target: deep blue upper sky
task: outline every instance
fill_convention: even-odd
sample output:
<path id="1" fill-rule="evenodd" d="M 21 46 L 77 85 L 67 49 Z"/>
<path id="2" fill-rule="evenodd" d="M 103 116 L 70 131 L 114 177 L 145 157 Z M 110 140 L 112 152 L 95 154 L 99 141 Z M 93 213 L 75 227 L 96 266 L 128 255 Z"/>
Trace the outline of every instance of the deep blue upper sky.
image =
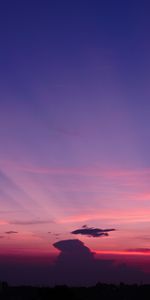
<path id="1" fill-rule="evenodd" d="M 118 68 L 124 84 L 134 86 L 140 79 L 143 84 L 146 78 L 149 64 L 149 10 L 149 5 L 148 1 L 74 1 L 15 1 L 1 1 L 0 8 L 1 48 L 1 71 L 5 80 L 9 78 L 12 82 L 12 73 L 17 81 L 19 76 L 18 72 L 22 72 L 20 80 L 26 79 L 34 73 L 39 72 L 38 76 L 41 76 L 45 81 L 44 74 L 48 69 L 51 76 L 56 76 L 55 69 L 59 68 L 61 77 L 64 68 L 69 71 L 72 68 L 80 71 L 80 68 L 85 67 L 88 52 L 90 48 L 103 49 L 105 58 L 115 61 L 116 67 Z M 28 70 L 28 74 L 24 71 Z M 83 76 L 83 74 L 78 75 Z"/>

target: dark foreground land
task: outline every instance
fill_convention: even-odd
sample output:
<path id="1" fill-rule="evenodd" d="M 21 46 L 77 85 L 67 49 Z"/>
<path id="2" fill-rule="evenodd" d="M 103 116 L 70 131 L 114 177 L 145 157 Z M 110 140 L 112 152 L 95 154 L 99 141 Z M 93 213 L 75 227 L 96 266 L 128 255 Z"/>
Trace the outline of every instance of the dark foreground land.
<path id="1" fill-rule="evenodd" d="M 57 299 L 88 300 L 96 300 L 94 299 L 107 300 L 107 299 L 111 300 L 116 299 L 114 300 L 139 299 L 144 299 L 150 300 L 150 285 L 127 285 L 122 283 L 118 285 L 105 284 L 99 283 L 95 286 L 91 287 L 77 287 L 57 286 L 53 288 L 47 287 L 38 287 L 26 286 L 10 287 L 5 283 L 0 284 L 0 300 L 6 299 L 15 300 L 38 300 Z"/>

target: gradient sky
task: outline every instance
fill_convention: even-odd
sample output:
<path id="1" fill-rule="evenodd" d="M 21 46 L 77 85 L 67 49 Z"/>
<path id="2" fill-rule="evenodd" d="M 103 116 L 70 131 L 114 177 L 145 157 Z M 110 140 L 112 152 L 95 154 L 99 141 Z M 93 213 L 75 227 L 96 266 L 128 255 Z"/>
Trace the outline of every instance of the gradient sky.
<path id="1" fill-rule="evenodd" d="M 0 4 L 0 255 L 48 256 L 59 253 L 52 245 L 59 240 L 78 238 L 90 249 L 98 254 L 107 254 L 124 257 L 132 252 L 132 257 L 136 254 L 136 261 L 147 258 L 145 268 L 150 270 L 150 132 L 150 93 L 149 89 L 150 67 L 150 41 L 149 34 L 150 22 L 149 13 L 150 5 L 148 1 L 90 0 L 84 1 L 50 0 L 3 0 Z M 79 229 L 85 224 L 90 227 L 116 229 L 107 236 L 95 238 L 82 235 L 72 236 L 71 231 Z"/>

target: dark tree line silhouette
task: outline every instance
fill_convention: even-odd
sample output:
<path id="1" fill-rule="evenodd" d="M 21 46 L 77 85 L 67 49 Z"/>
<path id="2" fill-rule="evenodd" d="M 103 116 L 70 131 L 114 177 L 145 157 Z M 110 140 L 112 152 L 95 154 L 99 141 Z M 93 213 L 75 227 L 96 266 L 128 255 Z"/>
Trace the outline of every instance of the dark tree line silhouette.
<path id="1" fill-rule="evenodd" d="M 140 299 L 146 300 L 150 299 L 150 285 L 143 284 L 137 285 L 138 284 L 129 285 L 122 283 L 118 285 L 101 283 L 97 283 L 95 286 L 89 287 L 69 287 L 65 285 L 52 287 L 44 287 L 22 286 L 10 286 L 5 282 L 0 282 L 0 299 L 3 300 L 44 300 L 53 299 L 84 300 L 109 300 L 113 299 L 118 300 L 142 300 Z"/>

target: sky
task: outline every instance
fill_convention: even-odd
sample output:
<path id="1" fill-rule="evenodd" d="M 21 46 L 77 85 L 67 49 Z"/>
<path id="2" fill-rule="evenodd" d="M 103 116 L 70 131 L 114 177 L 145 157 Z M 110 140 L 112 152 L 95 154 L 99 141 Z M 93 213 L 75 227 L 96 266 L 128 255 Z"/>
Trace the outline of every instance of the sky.
<path id="1" fill-rule="evenodd" d="M 84 274 L 77 280 L 76 272 L 72 272 L 72 282 L 67 274 L 65 278 L 67 284 L 89 284 L 101 278 L 96 266 L 105 273 L 104 282 L 113 280 L 113 270 L 118 267 L 115 280 L 134 278 L 138 270 L 139 278 L 134 280 L 147 280 L 150 269 L 150 155 L 150 135 L 149 131 L 150 121 L 149 81 L 150 75 L 150 45 L 149 32 L 150 24 L 149 13 L 150 5 L 148 1 L 90 0 L 71 1 L 67 0 L 25 0 L 2 0 L 0 4 L 0 207 L 0 255 L 1 277 L 14 283 L 26 283 L 29 278 L 29 283 L 63 283 L 64 271 L 73 259 L 81 270 L 79 261 L 85 260 L 97 274 L 82 281 Z M 55 281 L 51 282 L 52 274 L 55 274 Z M 40 276 L 36 279 L 37 269 Z M 59 248 L 57 242 L 63 243 Z M 71 265 L 73 271 L 76 265 Z M 30 280 L 28 273 L 30 269 Z"/>

